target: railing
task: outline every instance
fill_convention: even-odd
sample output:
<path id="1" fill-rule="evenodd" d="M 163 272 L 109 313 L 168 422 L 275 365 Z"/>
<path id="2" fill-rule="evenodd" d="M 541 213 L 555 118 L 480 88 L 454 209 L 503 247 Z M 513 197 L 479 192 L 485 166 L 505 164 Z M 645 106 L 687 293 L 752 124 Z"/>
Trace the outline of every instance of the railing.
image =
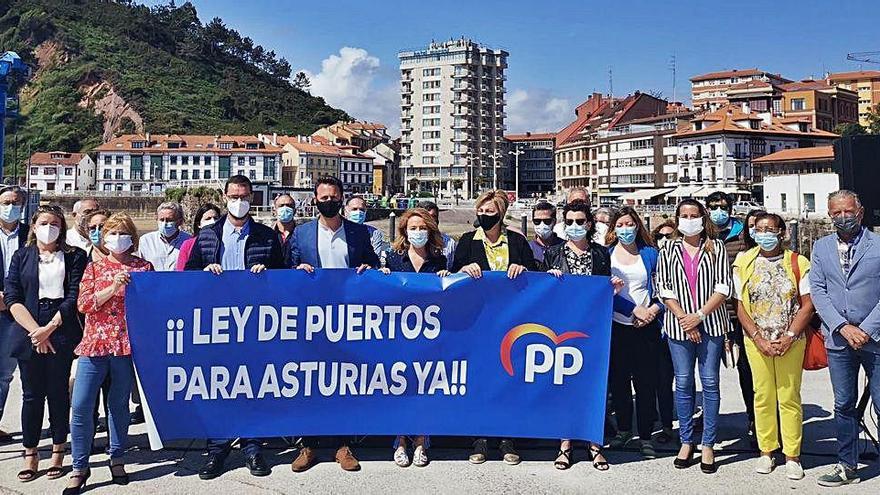
<path id="1" fill-rule="evenodd" d="M 649 213 L 670 214 L 674 214 L 676 210 L 676 205 L 636 205 L 632 207 L 638 212 L 642 214 Z"/>
<path id="2" fill-rule="evenodd" d="M 101 190 L 87 191 L 81 191 L 46 192 L 40 193 L 43 199 L 55 197 L 165 197 L 165 191 L 105 191 Z"/>

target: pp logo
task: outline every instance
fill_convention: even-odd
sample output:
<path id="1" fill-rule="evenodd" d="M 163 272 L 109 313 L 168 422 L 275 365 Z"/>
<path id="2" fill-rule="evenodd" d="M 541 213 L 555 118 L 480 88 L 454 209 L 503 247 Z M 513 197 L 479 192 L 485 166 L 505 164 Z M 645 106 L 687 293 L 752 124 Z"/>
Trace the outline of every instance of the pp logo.
<path id="1" fill-rule="evenodd" d="M 575 338 L 588 338 L 587 334 L 575 331 L 566 332 L 558 335 L 551 329 L 541 325 L 529 323 L 517 326 L 510 330 L 501 341 L 500 356 L 503 368 L 510 376 L 514 376 L 514 372 L 511 357 L 511 350 L 516 340 L 525 335 L 532 334 L 544 335 L 555 344 L 555 349 L 543 343 L 535 343 L 526 345 L 525 382 L 534 383 L 536 375 L 552 372 L 554 385 L 562 385 L 566 376 L 576 375 L 583 368 L 583 357 L 581 351 L 575 347 L 569 346 L 561 346 L 562 343 Z"/>

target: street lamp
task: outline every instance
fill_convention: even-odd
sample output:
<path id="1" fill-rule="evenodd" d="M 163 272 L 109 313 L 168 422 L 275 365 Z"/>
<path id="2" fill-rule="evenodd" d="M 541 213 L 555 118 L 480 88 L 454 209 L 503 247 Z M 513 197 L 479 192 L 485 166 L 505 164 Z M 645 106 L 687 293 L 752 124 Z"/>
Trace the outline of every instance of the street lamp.
<path id="1" fill-rule="evenodd" d="M 496 190 L 498 189 L 497 184 L 497 161 L 503 156 L 496 150 L 494 154 L 490 156 L 493 160 L 493 189 Z"/>
<path id="2" fill-rule="evenodd" d="M 526 152 L 520 150 L 519 146 L 518 144 L 515 151 L 509 151 L 508 153 L 515 156 L 515 193 L 516 199 L 519 199 L 519 179 L 518 170 L 519 156 Z"/>

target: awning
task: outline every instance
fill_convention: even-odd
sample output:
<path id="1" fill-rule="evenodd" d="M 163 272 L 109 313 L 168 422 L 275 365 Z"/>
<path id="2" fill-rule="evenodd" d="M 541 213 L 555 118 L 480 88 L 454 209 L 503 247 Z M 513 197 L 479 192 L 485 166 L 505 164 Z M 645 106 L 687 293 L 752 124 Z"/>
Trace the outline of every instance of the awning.
<path id="1" fill-rule="evenodd" d="M 622 194 L 619 199 L 626 201 L 642 201 L 651 199 L 658 196 L 664 195 L 672 191 L 672 188 L 663 188 L 659 189 L 641 189 L 633 192 Z"/>
<path id="2" fill-rule="evenodd" d="M 703 186 L 678 186 L 671 192 L 667 196 L 674 198 L 682 198 L 693 197 L 695 193 L 701 190 Z"/>
<path id="3" fill-rule="evenodd" d="M 697 192 L 692 196 L 699 198 L 704 198 L 717 191 L 732 195 L 737 194 L 739 190 L 735 187 L 711 187 L 707 186 Z"/>

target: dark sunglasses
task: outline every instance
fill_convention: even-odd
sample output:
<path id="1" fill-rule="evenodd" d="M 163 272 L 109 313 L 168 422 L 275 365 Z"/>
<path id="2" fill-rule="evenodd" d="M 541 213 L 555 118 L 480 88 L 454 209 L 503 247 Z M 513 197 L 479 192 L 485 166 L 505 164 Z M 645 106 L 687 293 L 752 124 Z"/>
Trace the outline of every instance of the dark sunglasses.
<path id="1" fill-rule="evenodd" d="M 573 225 L 571 224 L 576 223 L 579 225 L 584 225 L 589 220 L 585 219 L 565 219 L 565 225 Z"/>
<path id="2" fill-rule="evenodd" d="M 550 226 L 554 224 L 554 219 L 533 219 L 533 223 L 536 227 L 542 223 L 546 225 Z"/>
<path id="3" fill-rule="evenodd" d="M 672 234 L 670 233 L 663 234 L 665 233 L 659 233 L 655 236 L 658 238 L 664 239 L 668 239 Z"/>

